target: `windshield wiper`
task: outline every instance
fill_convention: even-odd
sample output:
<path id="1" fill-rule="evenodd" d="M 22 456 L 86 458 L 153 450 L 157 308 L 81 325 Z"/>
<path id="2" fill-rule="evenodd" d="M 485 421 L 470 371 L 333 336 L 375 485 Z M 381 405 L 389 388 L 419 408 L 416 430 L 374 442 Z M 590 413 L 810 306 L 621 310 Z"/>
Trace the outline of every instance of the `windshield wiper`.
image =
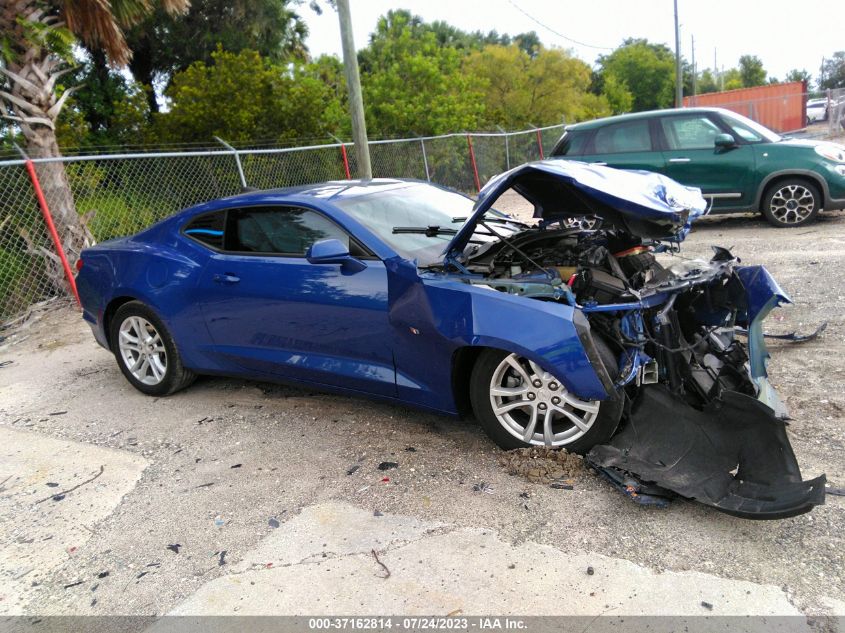
<path id="1" fill-rule="evenodd" d="M 392 232 L 394 234 L 423 234 L 427 237 L 435 237 L 439 235 L 455 235 L 459 232 L 455 229 L 445 228 L 435 225 L 431 225 L 426 227 L 393 227 Z"/>

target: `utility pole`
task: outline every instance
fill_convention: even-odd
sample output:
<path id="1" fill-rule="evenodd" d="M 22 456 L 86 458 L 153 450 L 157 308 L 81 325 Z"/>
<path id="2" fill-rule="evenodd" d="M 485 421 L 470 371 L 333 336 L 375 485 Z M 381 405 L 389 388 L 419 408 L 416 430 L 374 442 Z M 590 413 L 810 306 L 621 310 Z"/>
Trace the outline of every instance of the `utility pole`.
<path id="1" fill-rule="evenodd" d="M 683 91 L 680 48 L 680 31 L 678 15 L 678 0 L 674 0 L 674 16 L 675 38 L 675 57 L 676 75 L 675 98 L 675 107 L 679 108 L 683 107 Z"/>
<path id="2" fill-rule="evenodd" d="M 349 96 L 349 105 L 357 163 L 359 178 L 372 179 L 372 173 L 364 113 L 362 94 L 356 51 L 353 36 L 349 0 L 337 0 L 336 4 L 339 17 L 345 73 Z"/>
<path id="3" fill-rule="evenodd" d="M 691 104 L 695 106 L 695 99 L 697 92 L 697 71 L 695 57 L 695 46 L 694 35 L 691 35 L 691 46 L 692 50 L 691 54 L 692 72 L 692 91 Z"/>

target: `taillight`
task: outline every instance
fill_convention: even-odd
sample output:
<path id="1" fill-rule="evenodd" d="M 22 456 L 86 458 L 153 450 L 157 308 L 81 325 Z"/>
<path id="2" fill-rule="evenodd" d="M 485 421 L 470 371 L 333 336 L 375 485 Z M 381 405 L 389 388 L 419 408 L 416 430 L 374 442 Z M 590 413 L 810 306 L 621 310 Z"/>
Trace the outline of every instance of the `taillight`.
<path id="1" fill-rule="evenodd" d="M 84 264 L 84 263 L 82 258 L 78 258 L 76 262 L 75 267 L 78 273 L 82 268 Z"/>

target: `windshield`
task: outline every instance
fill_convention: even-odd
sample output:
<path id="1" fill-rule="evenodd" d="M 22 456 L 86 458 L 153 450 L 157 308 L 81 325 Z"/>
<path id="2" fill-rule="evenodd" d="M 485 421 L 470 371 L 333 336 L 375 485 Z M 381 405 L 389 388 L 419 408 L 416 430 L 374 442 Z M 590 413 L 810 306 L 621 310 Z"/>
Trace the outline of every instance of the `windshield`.
<path id="1" fill-rule="evenodd" d="M 767 128 L 750 119 L 738 114 L 724 110 L 721 114 L 725 123 L 731 128 L 733 132 L 749 143 L 756 143 L 765 141 L 770 142 L 777 142 L 781 140 L 780 136 Z"/>
<path id="2" fill-rule="evenodd" d="M 413 184 L 406 187 L 335 200 L 336 205 L 374 233 L 401 256 L 409 260 L 416 260 L 419 266 L 426 266 L 439 261 L 444 250 L 454 235 L 453 229 L 458 229 L 472 212 L 473 200 L 461 194 L 444 190 L 437 187 L 423 184 Z M 404 233 L 393 233 L 396 227 L 439 227 L 450 230 L 446 234 Z"/>

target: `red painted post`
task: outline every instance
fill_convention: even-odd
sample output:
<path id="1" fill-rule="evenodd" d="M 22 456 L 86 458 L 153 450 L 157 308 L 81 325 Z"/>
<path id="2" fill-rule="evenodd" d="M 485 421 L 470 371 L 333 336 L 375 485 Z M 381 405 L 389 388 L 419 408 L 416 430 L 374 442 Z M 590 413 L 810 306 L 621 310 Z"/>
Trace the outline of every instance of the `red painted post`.
<path id="1" fill-rule="evenodd" d="M 41 187 L 32 160 L 26 158 L 25 166 L 31 181 L 43 216 L 49 233 L 57 253 L 61 261 L 65 274 L 71 290 L 78 304 L 81 305 L 81 303 L 72 270 L 63 247 Z"/>
<path id="2" fill-rule="evenodd" d="M 341 143 L 340 147 L 345 171 L 346 179 L 351 181 L 351 175 L 348 158 L 347 152 L 345 144 Z"/>
<path id="3" fill-rule="evenodd" d="M 542 143 L 542 138 L 540 129 L 536 130 L 537 141 L 540 158 L 542 160 L 544 160 L 544 155 Z"/>
<path id="4" fill-rule="evenodd" d="M 467 134 L 467 139 L 471 164 L 473 171 L 474 179 L 477 191 L 481 189 L 479 176 L 475 157 L 474 150 L 470 134 Z"/>

